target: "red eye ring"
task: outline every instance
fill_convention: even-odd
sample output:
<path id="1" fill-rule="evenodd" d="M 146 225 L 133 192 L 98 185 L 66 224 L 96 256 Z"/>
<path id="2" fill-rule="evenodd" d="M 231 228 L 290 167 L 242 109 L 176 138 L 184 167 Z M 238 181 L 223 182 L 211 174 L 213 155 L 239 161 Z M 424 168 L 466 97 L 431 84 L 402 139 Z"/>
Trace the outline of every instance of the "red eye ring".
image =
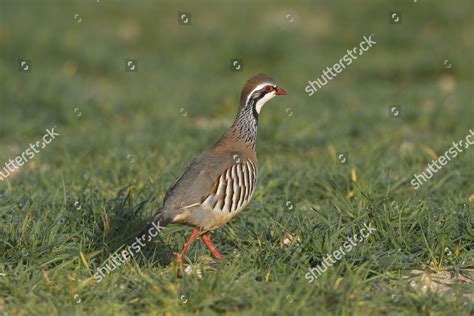
<path id="1" fill-rule="evenodd" d="M 268 92 L 269 92 L 273 91 L 273 87 L 269 85 L 265 87 L 265 91 Z"/>

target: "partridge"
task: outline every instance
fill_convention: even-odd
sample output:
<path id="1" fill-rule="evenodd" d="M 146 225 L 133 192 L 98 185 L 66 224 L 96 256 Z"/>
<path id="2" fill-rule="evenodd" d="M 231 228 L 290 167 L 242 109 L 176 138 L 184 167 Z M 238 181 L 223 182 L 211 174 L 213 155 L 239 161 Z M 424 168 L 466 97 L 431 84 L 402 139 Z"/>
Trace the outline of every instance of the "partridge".
<path id="1" fill-rule="evenodd" d="M 264 104 L 275 96 L 286 95 L 285 91 L 277 86 L 271 78 L 264 74 L 258 74 L 248 80 L 241 92 L 239 109 L 233 124 L 214 146 L 197 156 L 183 172 L 168 190 L 165 195 L 162 207 L 157 211 L 148 227 L 155 223 L 162 227 L 172 223 L 184 224 L 194 227 L 181 252 L 176 254 L 177 264 L 182 268 L 182 258 L 195 239 L 200 238 L 217 261 L 222 258 L 211 242 L 210 233 L 225 224 L 240 212 L 250 201 L 255 190 L 257 174 L 256 142 L 258 119 L 261 110 Z M 148 235 L 145 229 L 141 235 L 143 239 Z"/>

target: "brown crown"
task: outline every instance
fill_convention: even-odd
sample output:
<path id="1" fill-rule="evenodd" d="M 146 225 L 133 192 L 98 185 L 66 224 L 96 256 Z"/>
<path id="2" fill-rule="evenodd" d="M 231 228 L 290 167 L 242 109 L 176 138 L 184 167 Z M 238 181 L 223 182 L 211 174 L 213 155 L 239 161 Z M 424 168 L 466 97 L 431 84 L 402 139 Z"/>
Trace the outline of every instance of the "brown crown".
<path id="1" fill-rule="evenodd" d="M 242 90 L 240 100 L 240 105 L 241 107 L 245 105 L 245 102 L 249 93 L 257 86 L 262 83 L 267 82 L 274 84 L 275 84 L 274 80 L 266 74 L 261 73 L 254 76 L 247 81 Z"/>

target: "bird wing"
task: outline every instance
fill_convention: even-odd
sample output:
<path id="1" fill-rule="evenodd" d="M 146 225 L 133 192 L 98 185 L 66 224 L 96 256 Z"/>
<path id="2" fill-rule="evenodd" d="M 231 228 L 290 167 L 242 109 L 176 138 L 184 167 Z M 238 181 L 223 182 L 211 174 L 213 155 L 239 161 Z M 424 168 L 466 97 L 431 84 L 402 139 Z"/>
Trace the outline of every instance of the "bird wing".
<path id="1" fill-rule="evenodd" d="M 185 208 L 189 208 L 193 206 L 200 205 L 203 201 L 210 193 L 214 183 L 222 173 L 232 165 L 230 155 L 223 153 L 213 153 L 211 158 L 209 150 L 196 157 L 182 173 L 175 182 L 168 190 L 165 195 L 164 202 L 164 208 L 170 210 L 176 210 Z"/>

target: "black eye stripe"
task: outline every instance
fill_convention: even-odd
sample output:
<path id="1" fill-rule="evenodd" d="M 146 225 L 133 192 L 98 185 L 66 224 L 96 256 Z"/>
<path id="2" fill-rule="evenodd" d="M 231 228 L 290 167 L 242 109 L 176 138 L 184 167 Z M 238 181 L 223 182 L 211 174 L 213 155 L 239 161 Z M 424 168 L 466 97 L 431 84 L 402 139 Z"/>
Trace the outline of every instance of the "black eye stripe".
<path id="1" fill-rule="evenodd" d="M 276 91 L 277 87 L 276 85 L 270 85 L 270 84 L 265 86 L 259 90 L 253 92 L 250 96 L 248 100 L 254 100 L 255 102 L 262 98 L 268 93 L 270 93 Z M 266 88 L 269 86 L 273 87 L 271 91 L 266 91 Z"/>
<path id="2" fill-rule="evenodd" d="M 262 98 L 264 95 L 265 97 L 266 92 L 264 91 L 259 91 L 255 92 L 252 96 L 253 101 L 254 100 L 258 100 Z"/>

